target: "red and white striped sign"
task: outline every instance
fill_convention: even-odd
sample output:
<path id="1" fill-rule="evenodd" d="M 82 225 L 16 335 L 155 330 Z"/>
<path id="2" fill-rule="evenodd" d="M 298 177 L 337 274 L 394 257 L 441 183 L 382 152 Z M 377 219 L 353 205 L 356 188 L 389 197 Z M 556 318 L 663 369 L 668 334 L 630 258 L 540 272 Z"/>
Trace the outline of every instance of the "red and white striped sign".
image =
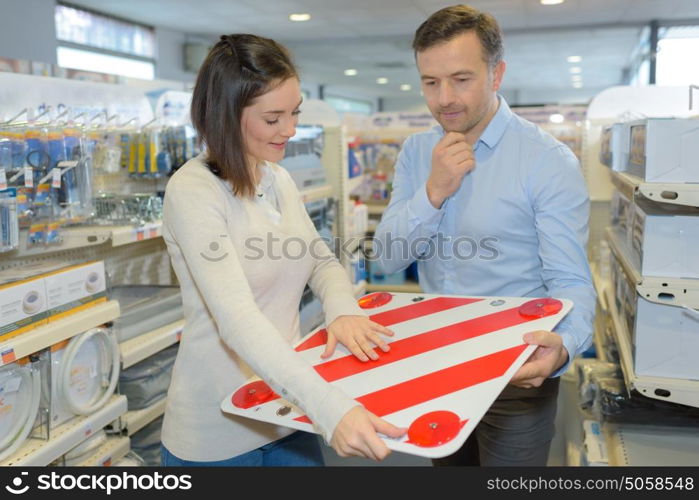
<path id="1" fill-rule="evenodd" d="M 479 297 L 445 296 L 399 293 L 374 293 L 360 299 L 360 305 L 367 310 L 372 320 L 393 329 L 394 337 L 384 337 L 391 348 L 386 354 L 378 349 L 379 359 L 361 362 L 339 343 L 333 356 L 325 360 L 320 358 L 327 338 L 325 329 L 320 329 L 301 340 L 295 348 L 325 380 L 341 388 L 371 411 L 395 425 L 409 429 L 407 435 L 399 440 L 385 438 L 388 447 L 397 451 L 433 458 L 447 456 L 458 450 L 514 374 L 536 348 L 523 343 L 522 336 L 529 331 L 552 330 L 572 308 L 572 301 L 547 298 Z M 300 409 L 279 396 L 262 380 L 253 377 L 222 402 L 221 410 L 234 414 L 310 432 L 316 432 L 311 422 Z"/>

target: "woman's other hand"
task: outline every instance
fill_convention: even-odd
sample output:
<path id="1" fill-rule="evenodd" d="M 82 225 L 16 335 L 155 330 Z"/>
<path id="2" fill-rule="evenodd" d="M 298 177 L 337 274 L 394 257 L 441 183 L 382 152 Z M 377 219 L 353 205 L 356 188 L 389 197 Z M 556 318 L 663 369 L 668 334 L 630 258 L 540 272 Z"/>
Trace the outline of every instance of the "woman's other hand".
<path id="1" fill-rule="evenodd" d="M 375 346 L 387 353 L 391 347 L 382 339 L 381 335 L 391 336 L 395 335 L 392 331 L 364 316 L 356 315 L 343 315 L 336 318 L 327 328 L 328 336 L 325 351 L 321 354 L 321 358 L 326 359 L 332 355 L 338 342 L 342 344 L 361 361 L 376 360 L 379 356 L 375 350 Z"/>
<path id="2" fill-rule="evenodd" d="M 392 452 L 376 433 L 380 433 L 391 438 L 400 438 L 406 433 L 407 429 L 397 427 L 378 417 L 361 406 L 355 406 L 345 414 L 334 430 L 330 444 L 340 457 L 359 456 L 379 461 L 384 459 Z"/>

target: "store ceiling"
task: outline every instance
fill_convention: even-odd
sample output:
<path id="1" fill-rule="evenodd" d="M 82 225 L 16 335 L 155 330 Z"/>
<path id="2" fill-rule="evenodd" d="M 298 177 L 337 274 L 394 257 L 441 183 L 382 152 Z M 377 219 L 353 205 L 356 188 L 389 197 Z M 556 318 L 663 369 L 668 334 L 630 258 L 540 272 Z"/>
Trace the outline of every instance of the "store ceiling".
<path id="1" fill-rule="evenodd" d="M 376 97 L 419 96 L 419 82 L 410 45 L 414 31 L 429 14 L 454 2 L 433 0 L 196 0 L 71 0 L 71 3 L 132 20 L 211 38 L 223 33 L 250 32 L 275 38 L 292 49 L 304 79 L 339 89 L 354 89 Z M 538 92 L 567 90 L 579 94 L 582 102 L 603 88 L 620 83 L 623 69 L 638 38 L 641 26 L 652 20 L 679 20 L 699 18 L 699 0 L 568 0 L 557 6 L 541 6 L 538 0 L 471 0 L 468 4 L 495 15 L 505 32 L 507 70 L 503 88 L 511 92 Z M 570 63 L 565 59 L 572 55 L 581 56 L 583 89 L 572 89 Z M 306 22 L 289 22 L 290 13 L 310 13 L 313 19 Z M 342 74 L 346 68 L 358 69 L 358 75 L 351 77 Z M 399 86 L 406 82 L 414 87 L 408 92 L 399 91 Z M 376 84 L 377 77 L 388 77 L 388 85 Z"/>

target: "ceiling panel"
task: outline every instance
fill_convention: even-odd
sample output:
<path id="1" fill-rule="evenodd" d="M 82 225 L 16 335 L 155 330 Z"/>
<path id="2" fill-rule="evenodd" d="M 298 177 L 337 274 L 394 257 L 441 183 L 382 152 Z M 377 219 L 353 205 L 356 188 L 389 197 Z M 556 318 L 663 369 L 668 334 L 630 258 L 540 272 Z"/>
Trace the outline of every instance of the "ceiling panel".
<path id="1" fill-rule="evenodd" d="M 287 45 L 292 50 L 306 80 L 328 85 L 349 86 L 373 96 L 393 95 L 400 83 L 412 83 L 415 88 L 410 92 L 419 98 L 418 79 L 410 46 L 415 29 L 432 13 L 455 2 L 439 0 L 208 0 L 70 0 L 76 4 L 148 24 L 199 35 L 215 40 L 220 34 L 241 31 L 251 32 L 274 38 Z M 503 86 L 508 90 L 571 89 L 568 55 L 583 56 L 581 66 L 584 85 L 596 88 L 618 84 L 638 35 L 639 27 L 653 19 L 674 20 L 699 17 L 699 0 L 568 0 L 557 6 L 541 6 L 538 0 L 471 0 L 470 6 L 493 13 L 505 32 L 506 56 L 508 68 Z M 312 16 L 311 21 L 304 23 L 289 22 L 288 15 L 295 12 L 309 12 Z M 356 77 L 345 77 L 342 71 L 350 66 L 360 71 Z M 389 77 L 390 84 L 382 87 L 374 82 L 378 76 Z"/>

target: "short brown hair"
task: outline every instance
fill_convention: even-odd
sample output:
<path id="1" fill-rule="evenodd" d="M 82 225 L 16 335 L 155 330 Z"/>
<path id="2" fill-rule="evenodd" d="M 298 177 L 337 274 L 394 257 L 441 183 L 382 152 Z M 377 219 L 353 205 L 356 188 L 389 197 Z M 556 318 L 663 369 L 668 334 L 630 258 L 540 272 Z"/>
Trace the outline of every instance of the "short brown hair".
<path id="1" fill-rule="evenodd" d="M 231 183 L 235 196 L 255 196 L 255 182 L 248 165 L 241 120 L 243 109 L 252 104 L 254 100 L 285 80 L 298 75 L 288 51 L 274 40 L 250 34 L 222 35 L 209 52 L 199 71 L 193 92 L 191 108 L 191 119 L 201 141 L 206 147 L 208 168 L 215 174 Z"/>
<path id="2" fill-rule="evenodd" d="M 449 41 L 463 33 L 471 30 L 475 31 L 481 42 L 486 60 L 490 67 L 494 67 L 502 60 L 504 52 L 502 32 L 495 18 L 491 15 L 477 10 L 467 5 L 462 4 L 444 8 L 434 13 L 416 30 L 412 46 L 415 53 L 423 51 L 435 45 Z"/>

